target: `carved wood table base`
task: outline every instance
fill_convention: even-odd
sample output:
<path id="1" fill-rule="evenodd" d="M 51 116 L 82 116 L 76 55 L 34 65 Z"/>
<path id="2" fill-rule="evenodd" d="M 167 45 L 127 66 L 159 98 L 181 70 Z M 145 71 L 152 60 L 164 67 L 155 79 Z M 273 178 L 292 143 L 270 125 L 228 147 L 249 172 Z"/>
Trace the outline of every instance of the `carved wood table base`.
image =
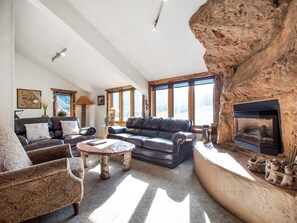
<path id="1" fill-rule="evenodd" d="M 115 155 L 124 155 L 123 160 L 123 170 L 126 171 L 130 170 L 131 166 L 131 151 L 136 147 L 132 144 L 124 141 L 113 139 L 106 139 L 106 143 L 94 146 L 92 146 L 87 144 L 90 140 L 78 143 L 77 146 L 78 150 L 82 152 L 82 157 L 84 164 L 85 168 L 89 167 L 89 154 L 94 154 L 101 155 L 101 171 L 100 178 L 104 180 L 106 180 L 110 178 L 109 169 L 109 162 L 110 156 Z"/>

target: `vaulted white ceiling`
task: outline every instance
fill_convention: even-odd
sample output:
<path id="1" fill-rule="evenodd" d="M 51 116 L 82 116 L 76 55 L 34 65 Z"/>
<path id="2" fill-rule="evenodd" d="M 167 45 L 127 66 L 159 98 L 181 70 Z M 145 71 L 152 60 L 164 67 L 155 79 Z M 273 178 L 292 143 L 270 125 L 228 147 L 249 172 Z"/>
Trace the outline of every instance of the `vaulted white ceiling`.
<path id="1" fill-rule="evenodd" d="M 203 72 L 207 70 L 204 63 L 203 57 L 205 50 L 191 32 L 188 23 L 189 19 L 200 6 L 206 2 L 205 0 L 167 0 L 164 4 L 159 20 L 156 32 L 151 31 L 162 0 L 108 0 L 22 0 L 16 0 L 16 52 L 83 89 L 89 92 L 114 87 L 130 84 L 144 92 L 146 88 L 147 81 L 195 73 Z M 51 58 L 65 47 L 67 48 L 67 56 L 52 63 Z"/>

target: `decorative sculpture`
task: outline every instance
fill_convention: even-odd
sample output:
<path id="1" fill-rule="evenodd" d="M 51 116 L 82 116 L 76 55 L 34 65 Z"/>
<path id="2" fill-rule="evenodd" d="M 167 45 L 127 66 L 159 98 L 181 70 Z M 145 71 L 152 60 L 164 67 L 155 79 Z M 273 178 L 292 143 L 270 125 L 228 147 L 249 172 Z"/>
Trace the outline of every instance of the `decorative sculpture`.
<path id="1" fill-rule="evenodd" d="M 290 165 L 286 165 L 284 168 L 285 173 L 281 182 L 281 185 L 284 186 L 291 186 L 293 182 L 293 174 L 294 176 L 293 166 L 295 165 L 291 164 Z"/>
<path id="2" fill-rule="evenodd" d="M 115 125 L 115 119 L 116 109 L 113 107 L 111 107 L 109 113 L 109 121 L 108 125 L 113 126 L 111 125 Z"/>

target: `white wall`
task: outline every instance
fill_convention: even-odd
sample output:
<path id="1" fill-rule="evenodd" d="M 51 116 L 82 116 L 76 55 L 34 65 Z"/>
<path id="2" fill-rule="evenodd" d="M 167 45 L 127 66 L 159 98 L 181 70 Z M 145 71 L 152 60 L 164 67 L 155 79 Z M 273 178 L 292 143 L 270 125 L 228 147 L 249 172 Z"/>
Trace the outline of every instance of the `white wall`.
<path id="1" fill-rule="evenodd" d="M 88 93 L 61 78 L 29 60 L 19 54 L 15 53 L 15 93 L 17 88 L 29 89 L 40 90 L 42 91 L 42 98 L 47 98 L 52 99 L 53 94 L 51 88 L 71 90 L 77 91 L 76 98 L 77 99 L 82 95 L 88 95 Z M 20 114 L 20 118 L 36 117 L 40 117 L 43 113 L 43 108 L 39 109 L 26 109 Z M 50 102 L 47 110 L 47 114 L 51 117 L 53 116 L 53 104 Z M 76 116 L 80 118 L 81 110 L 81 106 L 76 106 Z M 14 109 L 17 110 L 17 102 L 18 101 L 14 100 Z M 89 123 L 87 117 L 87 124 Z"/>
<path id="2" fill-rule="evenodd" d="M 15 97 L 14 92 L 14 32 L 14 16 L 14 0 L 0 0 L 0 84 L 1 105 L 0 114 L 0 123 L 7 125 L 13 128 L 13 102 Z"/>
<path id="3" fill-rule="evenodd" d="M 90 126 L 92 126 L 96 127 L 97 133 L 96 131 L 96 136 L 100 138 L 103 138 L 103 134 L 104 118 L 106 114 L 106 98 L 105 91 L 106 90 L 102 89 L 95 92 L 90 93 L 89 95 L 89 99 L 93 102 L 94 102 L 94 105 L 88 107 L 89 111 L 90 122 Z M 105 96 L 105 105 L 100 105 L 100 107 L 97 103 L 97 96 L 100 96 L 103 95 Z"/>

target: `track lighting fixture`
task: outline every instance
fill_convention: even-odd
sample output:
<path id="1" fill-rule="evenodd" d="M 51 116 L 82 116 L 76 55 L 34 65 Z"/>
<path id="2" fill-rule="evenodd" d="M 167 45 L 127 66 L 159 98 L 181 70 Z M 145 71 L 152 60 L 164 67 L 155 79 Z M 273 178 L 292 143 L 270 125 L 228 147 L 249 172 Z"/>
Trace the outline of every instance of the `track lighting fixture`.
<path id="1" fill-rule="evenodd" d="M 57 52 L 55 56 L 53 57 L 51 61 L 53 62 L 57 59 L 61 57 L 61 56 L 64 57 L 66 56 L 66 53 L 65 53 L 67 49 L 68 48 L 64 48 L 61 52 Z"/>
<path id="2" fill-rule="evenodd" d="M 157 26 L 159 19 L 163 6 L 166 1 L 167 0 L 162 0 L 162 2 L 161 2 L 157 16 L 154 22 L 154 24 L 153 31 L 156 32 L 157 30 Z"/>

